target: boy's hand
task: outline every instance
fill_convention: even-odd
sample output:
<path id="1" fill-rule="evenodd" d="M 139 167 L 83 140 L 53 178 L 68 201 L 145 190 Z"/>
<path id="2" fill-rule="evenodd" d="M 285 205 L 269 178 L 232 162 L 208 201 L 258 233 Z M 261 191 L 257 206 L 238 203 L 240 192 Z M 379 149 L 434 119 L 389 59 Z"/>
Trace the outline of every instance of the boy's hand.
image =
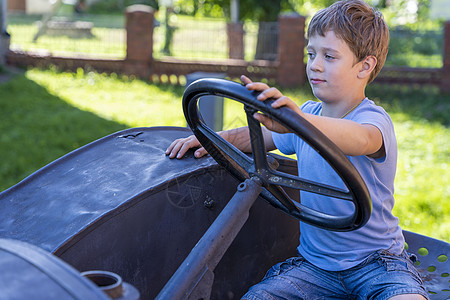
<path id="1" fill-rule="evenodd" d="M 180 138 L 173 141 L 166 151 L 165 154 L 169 156 L 169 158 L 175 158 L 181 159 L 184 155 L 189 149 L 194 148 L 201 147 L 194 152 L 194 157 L 199 158 L 207 154 L 207 151 L 202 147 L 197 139 L 194 135 L 190 136 L 185 138 Z"/>
<path id="2" fill-rule="evenodd" d="M 259 82 L 253 82 L 246 76 L 242 75 L 241 80 L 244 84 L 248 90 L 252 90 L 262 92 L 258 95 L 257 99 L 261 101 L 271 98 L 275 100 L 271 106 L 276 109 L 281 107 L 286 106 L 294 111 L 300 115 L 304 115 L 300 109 L 297 104 L 288 97 L 284 96 L 278 89 L 269 87 L 267 84 Z M 265 115 L 259 113 L 255 113 L 254 118 L 263 124 L 267 128 L 272 131 L 280 133 L 286 133 L 290 132 L 287 128 L 276 122 L 269 117 Z"/>
<path id="3" fill-rule="evenodd" d="M 297 113 L 302 114 L 300 108 L 290 99 L 284 96 L 275 88 L 271 88 L 263 83 L 257 82 L 253 83 L 247 76 L 241 76 L 242 81 L 248 90 L 262 91 L 261 92 L 257 99 L 263 101 L 270 98 L 277 100 L 272 105 L 273 108 L 278 108 L 284 106 L 286 106 L 292 109 Z M 164 153 L 171 158 L 176 158 L 181 159 L 190 148 L 198 148 L 194 153 L 195 158 L 199 158 L 205 156 L 207 152 L 201 145 L 198 140 L 194 135 L 192 135 L 185 138 L 180 138 L 173 141 Z M 251 150 L 249 139 L 248 127 L 244 127 L 221 132 L 219 133 L 224 139 L 231 143 L 243 152 L 250 152 Z M 291 132 L 289 130 L 277 122 L 273 121 L 270 117 L 259 113 L 255 113 L 254 117 L 268 129 L 276 132 L 283 133 Z M 268 136 L 265 136 L 266 147 L 267 151 L 275 149 L 270 133 Z"/>

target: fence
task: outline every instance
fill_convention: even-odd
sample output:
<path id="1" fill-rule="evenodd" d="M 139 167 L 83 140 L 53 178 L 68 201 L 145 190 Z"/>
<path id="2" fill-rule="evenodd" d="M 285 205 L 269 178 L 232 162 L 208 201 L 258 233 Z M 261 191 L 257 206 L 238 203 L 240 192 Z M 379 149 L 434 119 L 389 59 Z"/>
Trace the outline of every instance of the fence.
<path id="1" fill-rule="evenodd" d="M 281 16 L 278 23 L 226 23 L 222 20 L 194 20 L 181 16 L 173 16 L 166 25 L 162 17 L 160 23 L 154 20 L 154 13 L 150 8 L 142 6 L 129 7 L 125 16 L 110 16 L 106 17 L 83 15 L 77 16 L 76 21 L 92 24 L 89 29 L 92 36 L 70 36 L 56 34 L 42 34 L 34 42 L 38 29 L 37 23 L 40 19 L 14 15 L 9 16 L 8 30 L 11 34 L 11 47 L 7 59 L 9 63 L 19 65 L 41 65 L 55 64 L 68 69 L 88 67 L 101 71 L 132 74 L 155 81 L 169 81 L 183 84 L 185 75 L 196 71 L 220 73 L 225 73 L 230 77 L 236 77 L 244 73 L 256 78 L 277 81 L 280 85 L 289 86 L 305 84 L 304 57 L 301 50 L 305 47 L 304 30 L 304 18 L 297 15 Z M 450 64 L 450 30 L 447 22 L 445 29 L 439 32 L 413 32 L 402 28 L 391 30 L 391 41 L 390 50 L 386 64 L 376 81 L 380 83 L 427 84 L 440 86 L 445 92 L 450 90 L 449 74 Z M 66 16 L 59 16 L 63 22 Z M 265 44 L 263 37 L 269 37 Z"/>

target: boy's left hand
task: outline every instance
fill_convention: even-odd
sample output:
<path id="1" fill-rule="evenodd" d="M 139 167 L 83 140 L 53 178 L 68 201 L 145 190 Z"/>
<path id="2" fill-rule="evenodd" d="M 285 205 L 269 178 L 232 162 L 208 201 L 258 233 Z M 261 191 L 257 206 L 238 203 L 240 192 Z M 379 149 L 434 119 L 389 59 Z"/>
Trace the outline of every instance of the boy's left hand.
<path id="1" fill-rule="evenodd" d="M 304 115 L 303 114 L 298 105 L 288 97 L 284 96 L 278 89 L 269 87 L 267 84 L 259 82 L 253 82 L 246 76 L 242 75 L 241 80 L 244 84 L 248 90 L 262 92 L 258 95 L 257 99 L 261 101 L 266 100 L 270 98 L 275 100 L 271 105 L 274 109 L 286 106 L 294 111 L 300 115 Z M 272 131 L 280 133 L 287 133 L 292 132 L 280 124 L 269 117 L 263 114 L 259 113 L 255 113 L 254 118 L 263 124 L 267 128 Z"/>

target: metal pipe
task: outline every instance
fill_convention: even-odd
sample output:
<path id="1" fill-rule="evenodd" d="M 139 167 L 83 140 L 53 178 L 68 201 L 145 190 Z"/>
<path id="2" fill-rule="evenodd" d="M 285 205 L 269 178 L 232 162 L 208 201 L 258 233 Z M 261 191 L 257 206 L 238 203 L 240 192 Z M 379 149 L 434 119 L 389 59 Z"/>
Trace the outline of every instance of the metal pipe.
<path id="1" fill-rule="evenodd" d="M 231 0 L 230 6 L 231 18 L 231 22 L 235 23 L 239 22 L 239 0 Z"/>
<path id="2" fill-rule="evenodd" d="M 1 1 L 0 14 L 0 22 L 1 20 L 0 29 L 0 34 L 2 34 L 6 32 L 7 20 L 7 0 L 0 0 Z"/>
<path id="3" fill-rule="evenodd" d="M 248 218 L 249 214 L 249 210 L 257 198 L 261 191 L 261 186 L 256 180 L 248 179 L 239 185 L 237 191 L 227 205 L 213 223 L 172 277 L 159 294 L 156 299 L 168 299 L 172 300 L 181 299 L 187 299 L 195 293 L 196 298 L 202 298 L 209 299 L 214 278 L 213 272 L 215 268 Z"/>

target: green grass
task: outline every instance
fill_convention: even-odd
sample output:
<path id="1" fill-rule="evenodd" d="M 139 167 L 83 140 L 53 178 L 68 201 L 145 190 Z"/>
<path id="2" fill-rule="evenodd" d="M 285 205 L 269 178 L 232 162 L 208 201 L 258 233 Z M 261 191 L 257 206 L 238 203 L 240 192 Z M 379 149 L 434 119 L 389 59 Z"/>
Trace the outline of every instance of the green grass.
<path id="1" fill-rule="evenodd" d="M 186 126 L 181 109 L 181 97 L 183 89 L 178 86 L 165 85 L 161 86 L 150 85 L 143 81 L 123 76 L 100 74 L 93 72 L 84 73 L 83 69 L 78 69 L 78 73 L 56 73 L 52 71 L 41 71 L 34 69 L 27 72 L 27 78 L 45 87 L 49 93 L 56 95 L 67 104 L 95 114 L 101 118 L 123 124 L 129 127 L 166 125 L 173 126 Z"/>
<path id="2" fill-rule="evenodd" d="M 80 109 L 69 104 L 57 96 L 51 93 L 44 87 L 22 75 L 16 75 L 14 79 L 0 85 L 0 111 L 1 115 L 0 122 L 0 147 L 2 163 L 0 165 L 0 189 L 2 190 L 14 184 L 39 168 L 70 151 L 86 144 L 111 132 L 126 128 L 126 126 L 117 122 L 109 121 L 94 114 Z"/>
<path id="3" fill-rule="evenodd" d="M 182 86 L 156 85 L 129 77 L 80 71 L 76 73 L 58 72 L 54 70 L 31 69 L 21 75 L 17 75 L 10 81 L 0 85 L 0 129 L 2 133 L 0 140 L 0 152 L 2 159 L 0 170 L 0 190 L 5 189 L 46 164 L 70 151 L 101 137 L 125 128 L 143 126 L 186 126 L 181 108 Z M 393 212 L 400 218 L 400 223 L 403 228 L 450 242 L 449 168 L 450 160 L 450 95 L 440 93 L 435 89 L 387 86 L 374 86 L 368 90 L 368 96 L 386 108 L 394 121 L 399 147 L 398 170 L 395 185 L 396 205 Z M 245 125 L 240 103 L 225 101 L 225 129 Z M 313 98 L 309 88 L 285 89 L 285 94 L 300 102 Z"/>

